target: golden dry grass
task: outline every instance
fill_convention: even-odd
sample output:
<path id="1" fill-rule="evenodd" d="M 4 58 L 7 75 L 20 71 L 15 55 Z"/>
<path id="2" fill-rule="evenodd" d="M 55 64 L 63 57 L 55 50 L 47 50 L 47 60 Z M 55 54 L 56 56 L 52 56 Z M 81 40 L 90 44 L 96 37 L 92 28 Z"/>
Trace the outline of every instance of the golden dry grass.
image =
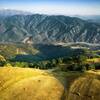
<path id="1" fill-rule="evenodd" d="M 60 100 L 63 94 L 64 88 L 60 82 L 54 77 L 46 72 L 38 69 L 21 68 L 14 67 L 16 68 L 10 67 L 6 67 L 4 68 L 0 68 L 0 100 Z"/>
<path id="2" fill-rule="evenodd" d="M 68 94 L 66 94 L 66 100 L 100 100 L 100 75 L 100 71 L 98 71 L 99 73 L 97 73 L 93 71 L 88 71 L 90 72 L 86 72 L 84 76 L 82 76 L 74 81 L 70 87 Z"/>
<path id="3" fill-rule="evenodd" d="M 100 75 L 100 70 L 96 70 L 92 71 L 94 70 L 90 70 L 86 72 L 93 74 Z"/>
<path id="4" fill-rule="evenodd" d="M 14 67 L 16 68 L 10 67 L 3 67 L 5 68 L 0 68 L 0 100 L 100 100 L 100 71 L 89 71 L 85 73 L 75 72 L 63 72 L 59 71 L 57 72 L 45 71 L 37 69 L 24 68 L 20 68 Z M 66 91 L 63 90 L 65 89 Z"/>
<path id="5" fill-rule="evenodd" d="M 100 58 L 90 58 L 92 59 L 87 59 L 87 62 L 92 63 L 100 63 Z"/>
<path id="6" fill-rule="evenodd" d="M 0 61 L 6 61 L 6 59 L 2 56 L 0 54 Z"/>

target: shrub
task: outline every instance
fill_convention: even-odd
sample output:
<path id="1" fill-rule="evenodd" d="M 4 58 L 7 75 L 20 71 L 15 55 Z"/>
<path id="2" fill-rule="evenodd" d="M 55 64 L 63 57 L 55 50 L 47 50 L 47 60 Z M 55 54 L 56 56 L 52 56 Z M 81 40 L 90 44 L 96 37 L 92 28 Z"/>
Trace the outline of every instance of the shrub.
<path id="1" fill-rule="evenodd" d="M 81 69 L 82 72 L 85 72 L 86 70 L 86 66 L 82 66 Z"/>
<path id="2" fill-rule="evenodd" d="M 0 66 L 2 67 L 7 63 L 5 61 L 0 61 Z"/>
<path id="3" fill-rule="evenodd" d="M 95 69 L 98 70 L 99 69 L 100 71 L 100 63 L 96 63 L 95 65 Z"/>
<path id="4" fill-rule="evenodd" d="M 15 65 L 14 66 L 23 68 L 28 67 L 28 63 L 26 62 L 15 62 Z"/>

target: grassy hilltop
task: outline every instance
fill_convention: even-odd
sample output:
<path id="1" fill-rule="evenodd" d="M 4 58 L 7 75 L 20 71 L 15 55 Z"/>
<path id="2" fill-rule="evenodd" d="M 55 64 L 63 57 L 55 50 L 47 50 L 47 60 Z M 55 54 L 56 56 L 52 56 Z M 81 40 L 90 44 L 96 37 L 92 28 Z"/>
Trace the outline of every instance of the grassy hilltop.
<path id="1" fill-rule="evenodd" d="M 0 68 L 0 100 L 99 100 L 100 96 L 100 71 L 94 72 L 95 71 L 84 72 L 86 73 L 72 72 L 66 72 L 56 71 L 46 70 L 32 69 L 28 68 L 6 67 L 2 67 L 4 68 Z"/>
<path id="2" fill-rule="evenodd" d="M 48 100 L 46 99 L 51 100 L 60 100 L 60 99 L 63 94 L 64 89 L 61 83 L 55 78 L 51 75 L 50 75 L 44 71 L 36 69 L 22 68 L 0 68 L 0 100 Z"/>

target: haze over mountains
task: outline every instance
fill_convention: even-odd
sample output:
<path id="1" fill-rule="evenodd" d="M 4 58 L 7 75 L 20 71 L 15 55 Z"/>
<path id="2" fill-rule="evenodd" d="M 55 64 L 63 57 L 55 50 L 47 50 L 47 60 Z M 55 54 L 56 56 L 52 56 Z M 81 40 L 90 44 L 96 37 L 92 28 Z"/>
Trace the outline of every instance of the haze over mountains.
<path id="1" fill-rule="evenodd" d="M 20 15 L 31 15 L 32 13 L 25 11 L 15 10 L 5 9 L 1 9 L 0 12 L 0 16 L 7 17 L 7 16 Z"/>
<path id="2" fill-rule="evenodd" d="M 99 23 L 100 25 L 100 15 L 85 15 L 83 16 L 79 15 L 81 16 L 77 15 L 74 17 L 82 18 L 80 19 L 86 20 L 90 22 L 92 22 Z"/>
<path id="3" fill-rule="evenodd" d="M 14 11 L 11 14 L 11 16 L 8 15 L 10 15 L 9 11 L 5 13 L 4 12 L 4 16 L 6 16 L 7 17 L 3 17 L 3 12 L 0 12 L 0 42 L 21 42 L 27 37 L 32 36 L 33 40 L 33 43 L 53 43 L 62 42 L 66 43 L 73 42 L 81 42 L 94 43 L 99 44 L 100 42 L 100 24 L 96 23 L 97 22 L 87 21 L 76 17 L 72 17 L 60 15 L 47 15 L 33 14 L 26 12 L 23 13 Z"/>

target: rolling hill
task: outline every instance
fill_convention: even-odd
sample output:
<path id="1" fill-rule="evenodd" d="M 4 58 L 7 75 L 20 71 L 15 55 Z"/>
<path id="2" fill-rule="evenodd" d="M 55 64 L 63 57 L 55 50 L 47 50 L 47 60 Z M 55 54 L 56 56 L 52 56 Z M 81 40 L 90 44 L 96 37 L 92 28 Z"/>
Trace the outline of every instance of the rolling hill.
<path id="1" fill-rule="evenodd" d="M 62 57 L 71 57 L 75 55 L 84 54 L 84 52 L 86 56 L 88 56 L 99 57 L 100 55 L 100 46 L 98 45 L 94 45 L 82 43 L 77 43 L 65 44 L 67 43 L 63 44 L 36 44 L 30 45 L 19 42 L 20 43 L 0 43 L 0 55 L 4 57 L 7 61 L 11 60 L 12 61 L 27 62 L 42 61 L 47 60 L 54 59 Z"/>
<path id="2" fill-rule="evenodd" d="M 33 47 L 35 46 L 26 45 L 28 44 L 18 43 L 0 43 L 0 53 L 4 58 L 8 59 L 16 56 L 17 55 L 28 55 L 29 54 L 34 55 L 40 52 L 39 51 L 39 50 L 35 48 Z"/>
<path id="3" fill-rule="evenodd" d="M 48 97 L 48 100 L 60 100 L 61 96 L 62 97 L 64 89 L 61 83 L 55 78 L 51 75 L 47 73 L 44 71 L 37 69 L 28 69 L 28 68 L 26 69 L 22 68 L 24 69 L 19 68 L 15 67 L 17 68 L 9 68 L 5 67 L 7 68 L 0 68 L 0 100 L 47 100 Z M 7 75 L 4 74 L 7 73 Z"/>
<path id="4" fill-rule="evenodd" d="M 100 96 L 100 71 L 96 72 L 88 72 L 84 73 L 74 72 L 64 72 L 58 71 L 54 72 L 47 70 L 49 71 L 44 70 L 25 68 L 20 68 L 14 67 L 16 68 L 10 67 L 6 67 L 0 68 L 0 100 L 99 100 Z M 6 76 L 5 74 L 6 72 Z"/>

